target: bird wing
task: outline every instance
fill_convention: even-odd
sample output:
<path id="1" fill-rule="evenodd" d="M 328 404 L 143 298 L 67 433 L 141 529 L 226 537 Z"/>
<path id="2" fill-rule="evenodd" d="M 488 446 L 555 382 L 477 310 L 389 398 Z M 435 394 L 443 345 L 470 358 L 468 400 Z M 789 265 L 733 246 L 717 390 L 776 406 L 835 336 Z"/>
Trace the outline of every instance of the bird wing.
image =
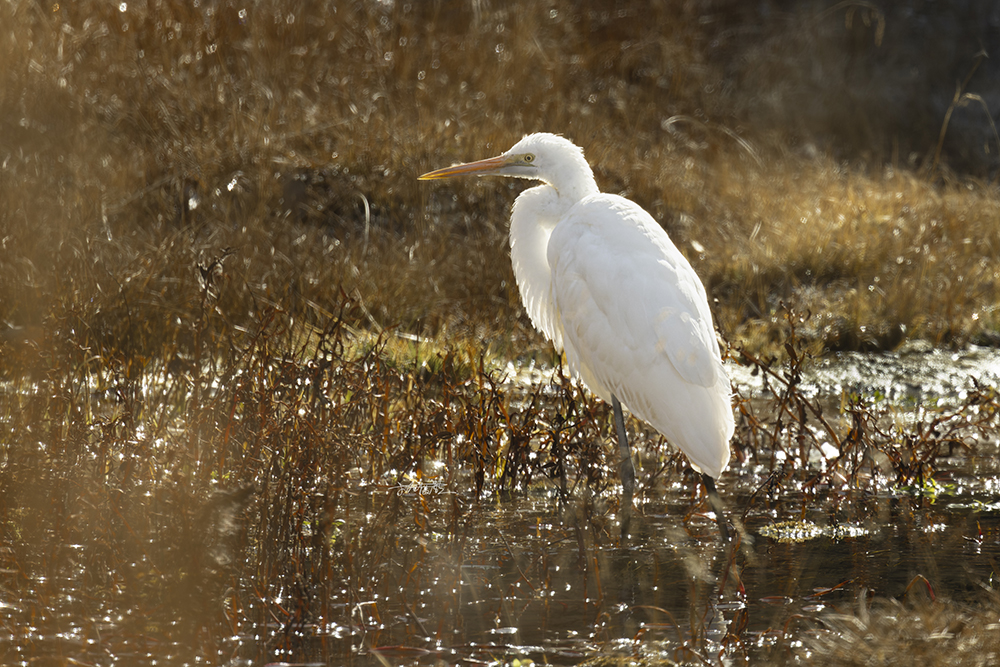
<path id="1" fill-rule="evenodd" d="M 729 460 L 728 442 L 734 430 L 728 378 L 722 365 L 705 290 L 693 268 L 651 216 L 635 203 L 615 195 L 601 194 L 582 199 L 554 228 L 546 253 L 552 272 L 552 295 L 562 326 L 567 360 L 591 390 L 607 402 L 613 393 L 636 416 L 650 423 L 687 454 L 696 466 L 716 477 Z"/>
<path id="2" fill-rule="evenodd" d="M 572 338 L 580 349 L 593 350 L 591 366 L 668 361 L 686 382 L 705 387 L 715 386 L 722 368 L 705 289 L 691 266 L 662 229 L 642 208 L 625 198 L 604 194 L 583 199 L 555 229 L 546 250 L 552 273 L 552 296 L 567 336 Z"/>

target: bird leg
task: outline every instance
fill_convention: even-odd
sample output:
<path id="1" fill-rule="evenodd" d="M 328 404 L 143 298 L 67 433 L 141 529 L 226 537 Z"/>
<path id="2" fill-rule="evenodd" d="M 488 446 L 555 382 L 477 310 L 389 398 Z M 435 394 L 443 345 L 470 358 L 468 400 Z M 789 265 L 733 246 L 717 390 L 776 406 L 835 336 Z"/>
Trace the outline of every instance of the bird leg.
<path id="1" fill-rule="evenodd" d="M 705 487 L 709 503 L 715 514 L 723 542 L 729 543 L 729 534 L 726 521 L 723 502 L 716 489 L 713 478 L 706 473 L 702 473 L 702 482 Z"/>
<path id="2" fill-rule="evenodd" d="M 632 460 L 630 448 L 625 429 L 624 419 L 621 405 L 616 396 L 612 395 L 612 402 L 620 456 L 620 475 L 623 487 L 622 506 L 631 506 L 635 484 L 635 471 Z"/>

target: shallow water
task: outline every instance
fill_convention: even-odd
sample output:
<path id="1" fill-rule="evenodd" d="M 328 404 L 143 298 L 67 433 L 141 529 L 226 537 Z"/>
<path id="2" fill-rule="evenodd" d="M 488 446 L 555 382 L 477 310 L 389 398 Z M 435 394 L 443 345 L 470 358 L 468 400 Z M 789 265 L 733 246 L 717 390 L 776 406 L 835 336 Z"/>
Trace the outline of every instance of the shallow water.
<path id="1" fill-rule="evenodd" d="M 726 655 L 726 633 L 742 633 L 749 654 L 764 654 L 786 629 L 792 635 L 812 629 L 826 611 L 854 609 L 858 596 L 974 598 L 1000 556 L 1000 522 L 995 509 L 984 513 L 961 502 L 930 502 L 913 497 L 853 498 L 842 502 L 856 512 L 856 521 L 834 524 L 816 501 L 806 515 L 821 526 L 839 525 L 841 537 L 825 535 L 804 541 L 760 537 L 772 519 L 800 513 L 801 500 L 785 500 L 752 512 L 745 523 L 748 543 L 739 574 L 732 570 L 720 591 L 720 582 L 730 554 L 719 542 L 714 522 L 702 517 L 682 520 L 689 507 L 685 491 L 674 490 L 671 503 L 647 502 L 633 519 L 631 539 L 621 541 L 613 515 L 593 518 L 586 500 L 561 504 L 555 497 L 536 497 L 469 512 L 459 543 L 423 544 L 414 532 L 410 552 L 393 559 L 384 590 L 359 603 L 351 626 L 337 626 L 327 634 L 320 629 L 300 647 L 309 657 L 324 664 L 353 654 L 361 664 L 380 664 L 379 654 L 395 662 L 473 661 L 489 664 L 527 658 L 539 663 L 572 664 L 597 656 L 658 656 L 680 661 Z M 363 614 L 365 603 L 379 607 L 379 621 Z M 739 508 L 747 499 L 729 496 L 730 504 Z"/>
<path id="2" fill-rule="evenodd" d="M 1000 555 L 1000 458 L 995 437 L 936 457 L 933 481 L 897 489 L 886 478 L 872 485 L 812 483 L 808 474 L 767 463 L 735 463 L 718 484 L 731 516 L 743 525 L 738 553 L 720 543 L 717 526 L 696 494 L 695 477 L 673 471 L 651 475 L 659 462 L 645 456 L 629 534 L 622 534 L 616 491 L 596 496 L 580 486 L 567 499 L 549 482 L 536 483 L 523 497 L 470 496 L 471 482 L 447 486 L 444 465 L 428 465 L 425 477 L 365 486 L 353 478 L 334 479 L 328 491 L 348 495 L 348 509 L 325 528 L 316 528 L 315 553 L 287 554 L 289 558 L 321 563 L 291 582 L 262 584 L 253 568 L 264 542 L 242 551 L 226 541 L 242 522 L 253 523 L 266 504 L 223 499 L 187 515 L 188 526 L 163 525 L 167 535 L 135 550 L 135 563 L 102 561 L 108 545 L 140 531 L 117 515 L 112 493 L 105 525 L 92 526 L 87 542 L 64 544 L 50 535 L 34 535 L 39 548 L 28 556 L 0 546 L 0 663 L 9 664 L 62 663 L 72 659 L 82 664 L 439 664 L 578 663 L 586 659 L 622 656 L 696 664 L 775 659 L 771 651 L 808 658 L 810 641 L 834 611 L 851 613 L 873 597 L 976 603 L 985 587 L 996 585 Z M 826 399 L 833 411 L 846 392 L 891 405 L 890 414 L 912 414 L 961 401 L 976 379 L 997 386 L 1000 354 L 978 349 L 957 356 L 936 350 L 880 355 L 847 355 L 820 361 L 804 373 L 802 390 Z M 177 502 L 172 481 L 148 487 L 150 522 Z M 741 394 L 765 405 L 767 396 L 757 378 L 733 368 Z M 545 372 L 509 374 L 510 382 L 545 382 Z M 5 530 L 30 530 L 26 517 L 5 517 Z M 70 521 L 90 515 L 69 511 Z"/>
<path id="3" fill-rule="evenodd" d="M 825 396 L 835 400 L 845 392 L 894 401 L 904 407 L 937 402 L 953 403 L 964 398 L 974 385 L 974 380 L 986 386 L 1000 386 L 1000 353 L 997 349 L 974 346 L 959 352 L 933 348 L 922 340 L 905 344 L 899 351 L 869 354 L 850 352 L 837 353 L 814 361 L 805 367 L 803 388 L 808 394 Z M 761 377 L 752 375 L 748 368 L 730 364 L 730 374 L 737 387 L 751 391 L 760 390 Z"/>

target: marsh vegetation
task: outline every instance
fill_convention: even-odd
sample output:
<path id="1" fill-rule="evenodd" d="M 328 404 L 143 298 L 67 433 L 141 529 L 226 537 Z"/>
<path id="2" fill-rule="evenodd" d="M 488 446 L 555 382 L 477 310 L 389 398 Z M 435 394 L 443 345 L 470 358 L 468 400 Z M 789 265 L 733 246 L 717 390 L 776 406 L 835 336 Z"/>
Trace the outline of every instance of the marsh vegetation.
<path id="1" fill-rule="evenodd" d="M 969 1 L 944 10 L 919 3 L 605 3 L 146 2 L 4 3 L 0 11 L 0 661 L 5 664 L 493 663 L 684 663 L 863 664 L 904 651 L 937 664 L 992 664 L 997 655 L 998 462 L 996 377 L 974 367 L 948 401 L 925 386 L 895 394 L 862 381 L 814 391 L 804 379 L 819 360 L 852 350 L 890 359 L 901 344 L 955 352 L 996 342 L 1000 197 L 997 192 L 996 75 L 995 9 Z M 506 217 L 519 184 L 471 182 L 433 188 L 414 179 L 431 168 L 497 153 L 534 130 L 561 131 L 585 148 L 603 190 L 629 195 L 661 221 L 708 287 L 729 362 L 755 380 L 737 387 L 733 468 L 719 485 L 742 528 L 738 548 L 722 549 L 683 460 L 655 434 L 632 422 L 641 468 L 634 536 L 619 535 L 608 409 L 571 380 L 521 310 L 506 251 Z"/>

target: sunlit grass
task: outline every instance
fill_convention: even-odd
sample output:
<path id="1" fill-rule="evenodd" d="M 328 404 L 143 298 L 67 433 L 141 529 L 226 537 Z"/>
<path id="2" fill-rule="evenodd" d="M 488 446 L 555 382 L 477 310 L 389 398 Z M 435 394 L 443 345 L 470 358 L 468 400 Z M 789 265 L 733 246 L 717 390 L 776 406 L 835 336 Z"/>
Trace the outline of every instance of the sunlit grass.
<path id="1" fill-rule="evenodd" d="M 544 346 L 520 309 L 507 260 L 505 219 L 519 185 L 490 181 L 432 186 L 414 180 L 424 170 L 502 151 L 528 130 L 561 131 L 585 147 L 603 189 L 634 197 L 662 222 L 708 284 L 723 336 L 763 351 L 775 345 L 774 318 L 781 300 L 815 314 L 814 349 L 889 349 L 908 336 L 951 345 L 990 339 L 997 326 L 998 198 L 994 187 L 973 179 L 934 180 L 908 164 L 859 165 L 830 154 L 787 149 L 803 138 L 740 119 L 745 103 L 726 78 L 725 60 L 708 46 L 714 31 L 748 18 L 736 10 L 719 24 L 698 24 L 696 10 L 671 5 L 613 16 L 596 8 L 526 5 L 481 15 L 472 3 L 444 12 L 418 4 L 279 5 L 244 8 L 225 3 L 198 8 L 162 0 L 145 4 L 66 4 L 44 11 L 28 2 L 5 5 L 1 114 L 5 128 L 2 276 L 5 294 L 0 317 L 9 326 L 34 325 L 97 299 L 102 313 L 152 305 L 177 315 L 139 338 L 169 337 L 194 305 L 170 302 L 174 281 L 196 279 L 195 263 L 231 247 L 225 269 L 232 323 L 244 323 L 251 299 L 265 299 L 302 318 L 314 317 L 313 303 L 329 310 L 345 292 L 365 304 L 358 327 L 400 327 L 413 335 L 477 341 L 489 336 L 500 351 Z M 834 40 L 838 16 L 826 14 L 822 36 Z M 792 30 L 794 16 L 758 29 Z M 748 46 L 728 36 L 732 59 Z"/>

